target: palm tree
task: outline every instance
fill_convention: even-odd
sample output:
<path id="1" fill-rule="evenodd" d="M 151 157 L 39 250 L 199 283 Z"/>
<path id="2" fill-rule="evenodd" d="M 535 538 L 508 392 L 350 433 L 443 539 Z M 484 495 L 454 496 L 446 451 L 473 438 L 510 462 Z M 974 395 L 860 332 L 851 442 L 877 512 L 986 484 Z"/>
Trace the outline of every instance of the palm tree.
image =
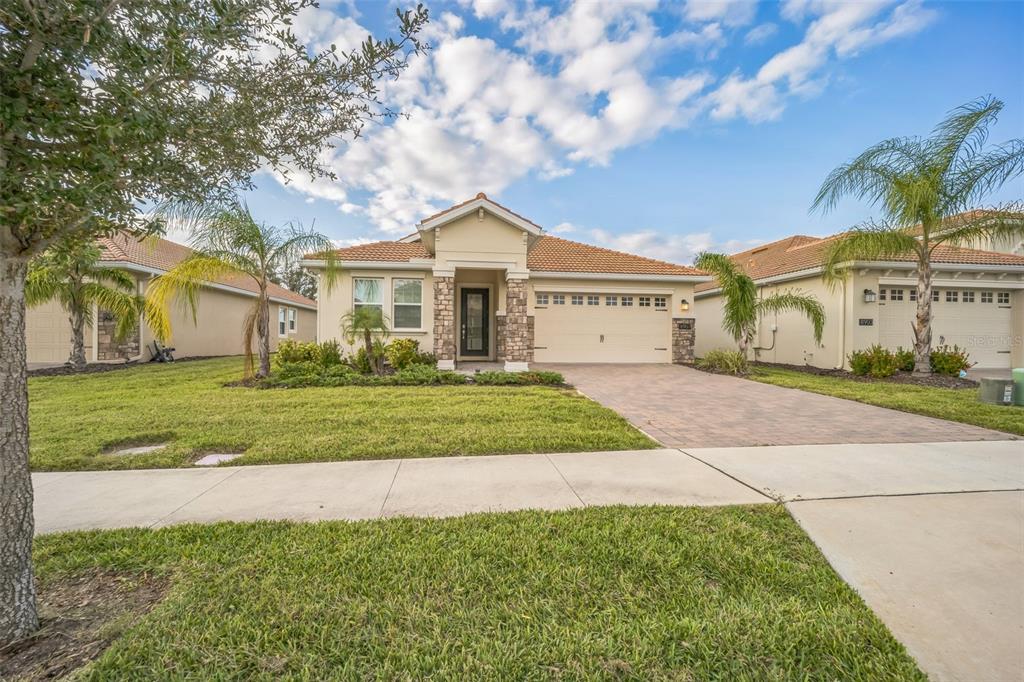
<path id="1" fill-rule="evenodd" d="M 758 320 L 766 314 L 794 311 L 802 313 L 812 323 L 815 342 L 821 343 L 825 319 L 824 306 L 812 295 L 803 293 L 798 290 L 777 293 L 758 299 L 756 283 L 736 265 L 727 255 L 707 252 L 698 255 L 695 261 L 696 267 L 715 276 L 724 300 L 722 328 L 735 339 L 741 352 L 745 355 L 756 333 Z"/>
<path id="2" fill-rule="evenodd" d="M 144 298 L 136 294 L 136 281 L 130 274 L 122 270 L 103 266 L 100 262 L 101 250 L 96 244 L 88 241 L 68 240 L 57 244 L 30 262 L 25 289 L 26 302 L 31 308 L 56 299 L 69 316 L 72 346 L 68 364 L 80 369 L 86 365 L 84 338 L 85 327 L 94 323 L 92 310 L 94 305 L 110 313 L 116 321 L 114 336 L 119 341 L 137 329 L 141 315 L 145 312 L 150 319 L 157 319 L 160 315 L 155 311 L 146 311 Z"/>
<path id="3" fill-rule="evenodd" d="M 384 352 L 379 352 L 375 346 L 375 340 L 386 338 L 389 334 L 388 321 L 380 309 L 372 306 L 359 306 L 342 316 L 341 321 L 342 332 L 350 345 L 355 343 L 359 338 L 363 341 L 367 357 L 372 371 L 378 375 L 383 373 Z"/>
<path id="4" fill-rule="evenodd" d="M 257 285 L 258 295 L 244 322 L 242 330 L 246 376 L 252 376 L 254 365 L 252 348 L 253 338 L 257 339 L 259 363 L 256 375 L 264 378 L 270 373 L 270 312 L 268 286 L 279 271 L 308 253 L 317 253 L 325 262 L 325 284 L 329 289 L 337 273 L 334 247 L 329 238 L 320 233 L 290 225 L 284 228 L 256 222 L 246 205 L 237 201 L 224 205 L 177 205 L 164 208 L 162 212 L 169 221 L 191 230 L 193 254 L 153 281 L 147 291 L 147 297 L 158 309 L 165 310 L 172 299 L 176 299 L 187 307 L 195 317 L 202 285 L 228 277 L 250 278 Z M 159 339 L 170 338 L 169 327 L 150 324 Z"/>
<path id="5" fill-rule="evenodd" d="M 874 145 L 849 162 L 834 169 L 819 189 L 811 210 L 833 211 L 841 197 L 852 196 L 880 207 L 885 220 L 860 226 L 835 239 L 825 255 L 824 278 L 834 284 L 843 278 L 852 262 L 910 256 L 916 260 L 917 304 L 914 328 L 915 373 L 930 374 L 932 255 L 940 245 L 967 246 L 982 238 L 1002 238 L 1024 233 L 1024 213 L 1018 203 L 982 211 L 972 210 L 988 195 L 1024 171 L 1024 141 L 1016 139 L 983 151 L 989 128 L 995 121 L 1004 104 L 994 98 L 983 98 L 953 110 L 928 138 L 892 138 Z"/>

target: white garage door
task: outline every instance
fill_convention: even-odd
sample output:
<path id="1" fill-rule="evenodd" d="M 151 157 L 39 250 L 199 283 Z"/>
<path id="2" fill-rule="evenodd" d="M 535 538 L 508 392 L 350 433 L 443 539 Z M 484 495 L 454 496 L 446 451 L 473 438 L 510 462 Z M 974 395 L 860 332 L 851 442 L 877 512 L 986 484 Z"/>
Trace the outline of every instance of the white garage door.
<path id="1" fill-rule="evenodd" d="M 958 345 L 968 351 L 971 362 L 980 368 L 1009 368 L 1011 364 L 1011 340 L 1012 298 L 1009 291 L 988 290 L 976 288 L 964 289 L 936 288 L 932 304 L 933 318 L 932 345 Z M 910 288 L 885 287 L 879 289 L 879 338 L 882 345 L 892 348 L 899 346 L 910 349 L 913 344 L 912 326 L 916 310 L 916 301 L 910 300 L 917 293 Z"/>
<path id="2" fill-rule="evenodd" d="M 68 360 L 71 348 L 70 335 L 70 325 L 66 313 L 57 302 L 52 301 L 27 310 L 26 319 L 27 358 L 29 363 L 62 363 Z"/>
<path id="3" fill-rule="evenodd" d="M 538 291 L 536 292 L 534 358 L 536 362 L 584 362 L 607 363 L 622 362 L 645 363 L 667 363 L 671 361 L 671 338 L 669 298 L 665 295 L 629 294 L 596 292 L 579 294 Z"/>

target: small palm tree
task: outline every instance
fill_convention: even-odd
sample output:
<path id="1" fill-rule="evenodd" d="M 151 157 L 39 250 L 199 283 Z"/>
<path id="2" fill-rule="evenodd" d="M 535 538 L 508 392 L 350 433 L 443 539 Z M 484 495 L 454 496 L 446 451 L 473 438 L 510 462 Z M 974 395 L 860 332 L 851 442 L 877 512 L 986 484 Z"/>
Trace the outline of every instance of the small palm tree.
<path id="1" fill-rule="evenodd" d="M 378 348 L 379 343 L 389 335 L 389 323 L 385 315 L 377 307 L 362 306 L 356 308 L 342 316 L 341 321 L 342 332 L 350 345 L 362 339 L 371 370 L 378 375 L 383 373 L 384 352 Z"/>
<path id="2" fill-rule="evenodd" d="M 25 289 L 26 302 L 31 308 L 56 299 L 69 316 L 72 346 L 68 364 L 80 369 L 86 365 L 84 338 L 85 327 L 94 323 L 92 310 L 94 306 L 109 312 L 116 320 L 114 336 L 118 341 L 124 339 L 138 327 L 140 316 L 144 313 L 151 319 L 160 318 L 157 311 L 147 311 L 144 298 L 136 294 L 136 281 L 130 274 L 122 270 L 103 266 L 100 261 L 101 249 L 90 241 L 70 240 L 55 245 L 31 262 Z"/>
<path id="3" fill-rule="evenodd" d="M 853 261 L 876 260 L 910 255 L 916 260 L 917 304 L 914 328 L 915 373 L 930 374 L 932 255 L 940 245 L 968 246 L 983 238 L 996 239 L 1024 234 L 1024 213 L 1018 203 L 982 211 L 972 210 L 988 195 L 1024 171 L 1024 140 L 1016 139 L 983 152 L 989 129 L 1004 105 L 993 98 L 983 98 L 953 110 L 928 138 L 892 138 L 874 145 L 849 162 L 834 169 L 819 189 L 811 210 L 831 211 L 844 196 L 852 196 L 880 207 L 885 220 L 860 226 L 837 238 L 825 254 L 824 278 L 833 285 L 844 277 Z"/>
<path id="4" fill-rule="evenodd" d="M 824 306 L 812 295 L 803 293 L 798 290 L 778 293 L 758 299 L 756 283 L 736 265 L 727 255 L 706 252 L 698 255 L 695 262 L 696 267 L 713 275 L 716 279 L 724 300 L 722 328 L 735 339 L 741 352 L 745 355 L 756 333 L 758 320 L 766 314 L 794 311 L 802 313 L 812 324 L 815 341 L 821 343 L 825 321 Z"/>
<path id="5" fill-rule="evenodd" d="M 167 219 L 190 230 L 192 234 L 191 246 L 195 252 L 162 275 L 154 279 L 147 291 L 147 296 L 157 309 L 165 310 L 173 298 L 187 306 L 195 318 L 200 290 L 206 284 L 228 277 L 247 277 L 257 285 L 258 295 L 244 322 L 242 331 L 246 376 L 253 375 L 254 363 L 252 347 L 254 336 L 257 341 L 259 362 L 255 374 L 261 378 L 270 374 L 270 312 L 268 286 L 279 271 L 308 253 L 314 253 L 325 262 L 324 282 L 329 289 L 337 273 L 333 244 L 326 235 L 292 226 L 283 228 L 256 222 L 245 204 L 235 201 L 225 205 L 175 205 L 161 210 Z M 152 325 L 158 338 L 168 339 L 171 330 L 165 326 Z"/>

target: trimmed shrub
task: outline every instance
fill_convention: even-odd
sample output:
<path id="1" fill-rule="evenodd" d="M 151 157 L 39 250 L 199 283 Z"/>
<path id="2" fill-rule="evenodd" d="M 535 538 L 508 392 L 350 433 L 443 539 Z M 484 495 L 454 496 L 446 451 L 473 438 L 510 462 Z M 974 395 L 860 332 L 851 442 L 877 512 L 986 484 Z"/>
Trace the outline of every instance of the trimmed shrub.
<path id="1" fill-rule="evenodd" d="M 913 349 L 903 349 L 902 347 L 898 347 L 895 353 L 895 355 L 897 366 L 900 371 L 910 372 L 913 371 L 915 364 L 915 355 Z"/>
<path id="2" fill-rule="evenodd" d="M 707 371 L 737 375 L 746 374 L 749 369 L 748 363 L 744 354 L 737 350 L 716 349 L 706 353 L 703 357 L 696 360 L 697 368 Z"/>
<path id="3" fill-rule="evenodd" d="M 385 379 L 392 379 L 396 385 L 454 385 L 467 383 L 467 376 L 451 371 L 442 371 L 428 365 L 420 364 L 413 364 Z"/>
<path id="4" fill-rule="evenodd" d="M 415 365 L 436 365 L 436 359 L 433 354 L 420 352 L 418 339 L 398 338 L 390 342 L 384 350 L 385 356 L 390 366 L 399 371 Z"/>
<path id="5" fill-rule="evenodd" d="M 276 363 L 280 366 L 287 364 L 302 362 L 310 362 L 319 364 L 320 360 L 320 347 L 314 342 L 305 343 L 289 340 L 279 342 L 274 358 Z"/>
<path id="6" fill-rule="evenodd" d="M 956 345 L 951 347 L 944 345 L 932 349 L 930 359 L 930 365 L 933 372 L 940 374 L 951 376 L 958 376 L 960 371 L 969 369 L 974 364 L 969 361 L 969 356 L 966 349 L 962 349 Z"/>
<path id="7" fill-rule="evenodd" d="M 297 361 L 279 364 L 278 370 L 274 373 L 282 379 L 288 379 L 296 377 L 314 377 L 319 376 L 323 368 L 317 363 L 309 361 Z"/>
<path id="8" fill-rule="evenodd" d="M 473 374 L 473 382 L 480 385 L 559 385 L 564 384 L 564 377 L 557 372 L 545 371 L 511 372 L 499 371 L 486 371 Z"/>
<path id="9" fill-rule="evenodd" d="M 896 354 L 876 343 L 866 350 L 852 351 L 848 357 L 852 372 L 856 375 L 863 376 L 870 376 L 876 378 L 885 378 L 893 375 L 899 370 L 899 361 Z"/>
<path id="10" fill-rule="evenodd" d="M 373 370 L 368 356 L 365 347 L 359 347 L 355 353 L 348 357 L 348 364 L 358 372 L 367 375 L 372 374 Z"/>
<path id="11" fill-rule="evenodd" d="M 322 366 L 326 368 L 342 365 L 343 361 L 343 357 L 341 347 L 338 341 L 334 340 L 328 340 L 319 344 L 319 361 Z"/>

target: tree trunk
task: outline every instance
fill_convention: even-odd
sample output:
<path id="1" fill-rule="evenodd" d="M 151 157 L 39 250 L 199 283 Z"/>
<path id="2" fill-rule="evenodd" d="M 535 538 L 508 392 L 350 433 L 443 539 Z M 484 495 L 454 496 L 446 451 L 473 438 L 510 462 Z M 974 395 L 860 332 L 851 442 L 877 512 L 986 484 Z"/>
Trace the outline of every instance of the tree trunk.
<path id="1" fill-rule="evenodd" d="M 32 482 L 29 467 L 29 439 L 24 286 L 27 273 L 27 259 L 0 256 L 0 396 L 0 531 L 0 646 L 28 635 L 38 628 L 35 586 L 31 553 L 34 530 Z"/>
<path id="2" fill-rule="evenodd" d="M 83 369 L 87 363 L 85 352 L 84 336 L 85 320 L 85 315 L 83 311 L 79 310 L 73 310 L 69 317 L 72 333 L 72 348 L 68 363 L 78 369 Z"/>
<path id="3" fill-rule="evenodd" d="M 377 361 L 374 355 L 372 339 L 372 335 L 369 329 L 364 329 L 364 342 L 368 361 L 372 372 L 376 375 L 380 374 Z"/>
<path id="4" fill-rule="evenodd" d="M 916 316 L 913 324 L 915 361 L 914 373 L 921 375 L 931 374 L 930 359 L 932 331 L 931 327 L 932 289 L 932 275 L 930 262 L 925 261 L 918 263 L 917 299 Z"/>
<path id="5" fill-rule="evenodd" d="M 269 321 L 270 317 L 269 306 L 269 301 L 265 290 L 261 290 L 257 323 L 258 349 L 259 367 L 256 373 L 258 377 L 264 378 L 270 375 L 270 342 Z"/>

